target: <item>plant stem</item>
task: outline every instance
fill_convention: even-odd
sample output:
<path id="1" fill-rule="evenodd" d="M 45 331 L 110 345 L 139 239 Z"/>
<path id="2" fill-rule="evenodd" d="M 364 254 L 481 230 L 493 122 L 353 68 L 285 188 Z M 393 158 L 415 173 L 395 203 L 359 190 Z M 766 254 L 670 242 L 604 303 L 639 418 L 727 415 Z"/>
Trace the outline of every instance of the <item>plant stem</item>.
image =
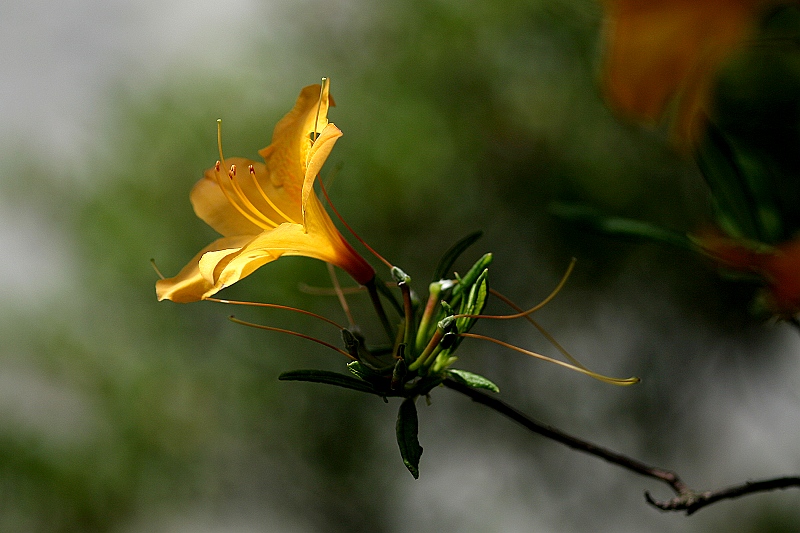
<path id="1" fill-rule="evenodd" d="M 657 501 L 646 491 L 645 498 L 648 503 L 664 511 L 684 511 L 689 515 L 706 506 L 724 499 L 730 499 L 753 493 L 795 487 L 800 488 L 800 476 L 790 476 L 751 482 L 713 491 L 695 491 L 685 484 L 675 472 L 652 466 L 638 460 L 595 444 L 534 420 L 498 398 L 448 378 L 443 381 L 443 385 L 455 391 L 459 392 L 509 418 L 531 431 L 569 447 L 600 458 L 635 473 L 666 483 L 677 496 L 667 501 Z"/>
<path id="2" fill-rule="evenodd" d="M 393 344 L 395 340 L 395 334 L 380 300 L 376 283 L 375 278 L 374 278 L 365 285 L 368 291 L 372 304 L 385 331 L 389 339 L 390 344 Z"/>

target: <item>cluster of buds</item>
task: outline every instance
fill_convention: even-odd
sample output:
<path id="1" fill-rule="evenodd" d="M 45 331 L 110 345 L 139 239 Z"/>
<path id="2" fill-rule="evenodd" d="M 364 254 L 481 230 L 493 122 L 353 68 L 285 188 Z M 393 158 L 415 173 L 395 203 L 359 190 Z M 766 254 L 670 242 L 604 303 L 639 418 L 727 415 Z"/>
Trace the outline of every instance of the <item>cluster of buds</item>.
<path id="1" fill-rule="evenodd" d="M 357 381 L 351 381 L 353 388 L 383 396 L 415 397 L 426 394 L 449 375 L 494 390 L 498 389 L 484 378 L 474 379 L 472 374 L 448 368 L 457 360 L 455 352 L 463 339 L 475 323 L 486 305 L 488 294 L 488 266 L 493 256 L 487 253 L 477 261 L 463 277 L 456 274 L 453 279 L 438 279 L 430 284 L 428 301 L 421 313 L 419 300 L 411 287 L 411 278 L 399 268 L 392 267 L 392 275 L 402 296 L 402 304 L 390 292 L 386 292 L 394 306 L 402 312 L 399 327 L 387 330 L 395 338 L 390 348 L 369 348 L 357 327 L 341 330 L 346 352 L 354 359 L 347 365 Z M 318 382 L 325 378 L 313 371 L 306 371 L 305 376 L 301 373 L 284 374 L 281 379 L 298 379 L 314 376 Z M 377 308 L 378 315 L 385 315 L 382 308 Z M 343 385 L 342 380 L 336 380 L 336 384 Z"/>

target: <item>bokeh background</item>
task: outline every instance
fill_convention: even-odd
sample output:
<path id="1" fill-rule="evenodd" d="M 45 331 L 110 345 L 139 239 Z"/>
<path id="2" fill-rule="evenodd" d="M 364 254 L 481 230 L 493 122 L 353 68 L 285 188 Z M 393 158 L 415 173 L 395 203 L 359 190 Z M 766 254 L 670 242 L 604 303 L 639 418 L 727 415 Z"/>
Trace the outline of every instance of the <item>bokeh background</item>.
<path id="1" fill-rule="evenodd" d="M 616 388 L 478 341 L 463 343 L 459 366 L 485 375 L 500 385 L 502 398 L 542 421 L 681 474 L 693 488 L 711 488 L 800 471 L 800 336 L 790 326 L 756 321 L 747 311 L 752 289 L 723 280 L 702 259 L 677 250 L 588 233 L 547 214 L 553 200 L 577 201 L 681 230 L 697 228 L 711 217 L 706 190 L 694 164 L 671 149 L 665 133 L 620 123 L 603 103 L 598 86 L 601 9 L 591 0 L 472 1 L 428 0 L 378 3 L 361 0 L 215 1 L 8 1 L 0 5 L 0 248 L 0 530 L 27 532 L 337 532 L 798 531 L 800 508 L 795 490 L 715 504 L 692 517 L 655 511 L 644 503 L 643 490 L 671 497 L 666 487 L 539 438 L 449 390 L 434 390 L 430 407 L 420 400 L 421 478 L 415 481 L 403 467 L 393 435 L 398 403 L 314 384 L 278 382 L 280 372 L 303 368 L 343 369 L 343 359 L 315 344 L 233 324 L 227 315 L 310 333 L 334 342 L 337 333 L 313 321 L 279 312 L 228 307 L 208 302 L 186 305 L 155 302 L 152 257 L 170 275 L 215 236 L 192 212 L 187 192 L 216 157 L 216 118 L 223 117 L 225 153 L 255 158 L 302 87 L 329 75 L 337 104 L 329 116 L 344 133 L 327 165 L 333 202 L 367 241 L 410 274 L 422 293 L 440 255 L 457 239 L 478 228 L 486 234 L 456 266 L 462 271 L 484 251 L 494 252 L 491 285 L 526 306 L 548 295 L 573 255 L 579 260 L 568 286 L 537 318 L 574 354 L 598 372 L 644 379 L 636 387 Z M 301 257 L 274 262 L 224 294 L 229 297 L 294 305 L 345 321 L 334 297 L 310 295 L 300 287 L 330 285 L 324 265 Z M 555 356 L 556 352 L 526 323 L 483 323 L 480 332 Z M 363 297 L 353 296 L 355 311 L 373 332 Z"/>

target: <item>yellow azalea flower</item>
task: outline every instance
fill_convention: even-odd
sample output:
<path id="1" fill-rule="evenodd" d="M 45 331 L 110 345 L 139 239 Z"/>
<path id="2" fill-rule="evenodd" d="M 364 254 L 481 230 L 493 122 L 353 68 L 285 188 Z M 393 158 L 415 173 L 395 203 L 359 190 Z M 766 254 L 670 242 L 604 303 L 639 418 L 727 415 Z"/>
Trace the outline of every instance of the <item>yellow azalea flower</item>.
<path id="1" fill-rule="evenodd" d="M 693 242 L 707 255 L 723 267 L 738 271 L 753 273 L 762 279 L 765 286 L 761 294 L 761 301 L 770 312 L 781 318 L 792 318 L 800 312 L 800 237 L 772 246 L 728 237 L 713 233 L 692 237 Z"/>
<path id="2" fill-rule="evenodd" d="M 220 150 L 220 161 L 195 185 L 190 196 L 196 214 L 223 236 L 199 252 L 175 277 L 157 281 L 156 288 L 158 299 L 185 302 L 197 301 L 208 297 L 247 276 L 260 267 L 285 255 L 312 257 L 338 266 L 350 274 L 358 283 L 366 284 L 374 278 L 374 270 L 345 240 L 333 223 L 313 190 L 315 179 L 337 140 L 343 133 L 327 119 L 327 111 L 332 102 L 329 96 L 327 79 L 322 84 L 305 87 L 301 92 L 294 107 L 275 127 L 271 144 L 259 152 L 266 162 L 262 163 L 240 158 L 224 159 Z"/>
<path id="3" fill-rule="evenodd" d="M 673 131 L 678 140 L 689 145 L 695 144 L 702 134 L 706 118 L 705 112 L 716 75 L 723 61 L 751 33 L 764 8 L 772 5 L 796 3 L 792 0 L 603 0 L 606 17 L 603 83 L 606 94 L 613 107 L 630 119 L 653 123 L 659 120 L 673 99 L 676 105 Z"/>

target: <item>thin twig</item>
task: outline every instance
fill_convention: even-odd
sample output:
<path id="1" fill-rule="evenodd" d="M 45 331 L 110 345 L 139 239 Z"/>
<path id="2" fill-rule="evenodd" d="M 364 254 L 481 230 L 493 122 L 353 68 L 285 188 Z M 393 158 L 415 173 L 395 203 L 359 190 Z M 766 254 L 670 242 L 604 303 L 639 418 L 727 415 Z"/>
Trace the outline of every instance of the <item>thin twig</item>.
<path id="1" fill-rule="evenodd" d="M 645 492 L 645 498 L 648 503 L 664 511 L 685 511 L 688 516 L 706 506 L 725 499 L 734 499 L 748 494 L 795 487 L 800 489 L 800 476 L 789 476 L 756 481 L 747 481 L 742 484 L 721 489 L 700 492 L 686 491 L 669 500 L 661 501 L 654 499 L 649 492 Z"/>
<path id="2" fill-rule="evenodd" d="M 571 435 L 551 426 L 536 421 L 499 399 L 459 382 L 446 378 L 442 384 L 451 389 L 461 393 L 511 419 L 533 432 L 577 450 L 600 458 L 628 470 L 665 483 L 674 491 L 677 497 L 664 501 L 655 500 L 649 492 L 645 492 L 645 498 L 648 503 L 664 511 L 684 511 L 689 515 L 706 506 L 724 499 L 731 499 L 753 493 L 796 487 L 800 488 L 800 477 L 785 477 L 744 483 L 744 484 L 713 491 L 696 492 L 685 484 L 675 472 L 652 466 L 627 456 Z"/>

